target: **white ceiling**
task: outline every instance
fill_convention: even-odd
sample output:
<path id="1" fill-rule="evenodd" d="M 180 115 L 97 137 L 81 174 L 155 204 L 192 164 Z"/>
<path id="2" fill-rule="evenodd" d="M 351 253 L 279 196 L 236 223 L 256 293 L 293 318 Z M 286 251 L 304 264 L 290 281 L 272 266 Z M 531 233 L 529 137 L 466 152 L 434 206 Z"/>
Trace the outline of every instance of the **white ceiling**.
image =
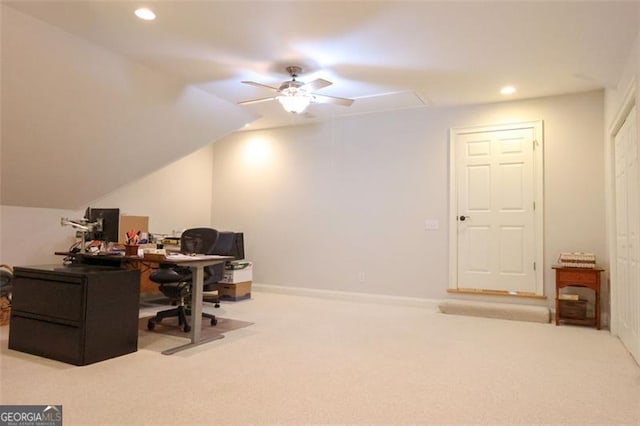
<path id="1" fill-rule="evenodd" d="M 640 11 L 640 2 L 508 2 L 288 1 L 284 2 L 258 1 L 3 1 L 7 5 L 149 66 L 179 75 L 188 82 L 231 102 L 272 95 L 270 91 L 242 84 L 241 80 L 252 80 L 276 86 L 289 78 L 284 69 L 288 65 L 301 65 L 306 71 L 300 78 L 301 82 L 322 77 L 335 83 L 317 93 L 357 99 L 353 106 L 312 105 L 304 115 L 286 114 L 275 101 L 245 106 L 263 117 L 252 124 L 250 129 L 299 124 L 336 116 L 399 108 L 448 106 L 506 100 L 498 91 L 505 84 L 515 85 L 519 91 L 509 99 L 527 98 L 591 90 L 614 85 L 638 31 Z M 132 14 L 138 6 L 149 6 L 159 18 L 152 22 L 141 21 Z"/>

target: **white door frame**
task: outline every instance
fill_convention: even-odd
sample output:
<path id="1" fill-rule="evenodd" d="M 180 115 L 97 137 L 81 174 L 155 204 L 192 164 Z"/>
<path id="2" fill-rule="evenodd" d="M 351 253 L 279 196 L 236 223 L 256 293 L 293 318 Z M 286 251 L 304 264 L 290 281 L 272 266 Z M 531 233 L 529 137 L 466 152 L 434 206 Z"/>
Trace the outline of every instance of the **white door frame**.
<path id="1" fill-rule="evenodd" d="M 458 281 L 458 225 L 456 217 L 458 210 L 457 162 L 456 141 L 458 136 L 469 133 L 486 132 L 506 130 L 532 129 L 534 136 L 534 165 L 534 196 L 535 208 L 534 212 L 535 258 L 536 266 L 535 270 L 536 286 L 535 294 L 540 296 L 544 295 L 544 271 L 543 214 L 544 210 L 543 201 L 543 187 L 544 183 L 543 174 L 543 121 L 534 121 L 493 125 L 450 128 L 449 149 L 450 170 L 449 185 L 449 289 L 457 289 Z"/>
<path id="2" fill-rule="evenodd" d="M 606 201 L 607 240 L 609 252 L 610 283 L 618 282 L 617 275 L 616 212 L 616 181 L 615 176 L 616 172 L 615 161 L 615 137 L 622 126 L 630 111 L 636 103 L 636 82 L 635 78 L 630 83 L 620 107 L 613 120 L 608 132 L 608 142 L 605 147 L 606 151 L 605 155 L 608 172 L 606 175 L 608 178 Z M 608 319 L 611 332 L 617 336 L 619 332 L 618 328 L 617 305 L 617 287 L 610 285 L 609 288 L 610 316 Z"/>

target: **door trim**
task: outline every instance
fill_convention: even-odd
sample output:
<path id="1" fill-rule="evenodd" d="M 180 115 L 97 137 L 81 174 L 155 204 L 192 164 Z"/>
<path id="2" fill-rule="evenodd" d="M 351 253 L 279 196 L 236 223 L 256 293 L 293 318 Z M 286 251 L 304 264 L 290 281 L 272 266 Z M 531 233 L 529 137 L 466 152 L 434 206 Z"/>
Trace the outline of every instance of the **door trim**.
<path id="1" fill-rule="evenodd" d="M 543 135 L 543 120 L 493 125 L 462 127 L 451 128 L 449 138 L 449 255 L 449 289 L 458 289 L 458 243 L 457 232 L 458 228 L 456 219 L 458 195 L 457 188 L 456 140 L 458 136 L 471 133 L 486 132 L 505 130 L 533 129 L 534 139 L 533 167 L 534 171 L 534 198 L 535 206 L 534 217 L 535 263 L 536 261 L 535 276 L 536 282 L 535 295 L 544 297 L 544 240 L 543 217 L 544 207 L 543 202 L 544 172 L 543 161 L 544 142 Z"/>

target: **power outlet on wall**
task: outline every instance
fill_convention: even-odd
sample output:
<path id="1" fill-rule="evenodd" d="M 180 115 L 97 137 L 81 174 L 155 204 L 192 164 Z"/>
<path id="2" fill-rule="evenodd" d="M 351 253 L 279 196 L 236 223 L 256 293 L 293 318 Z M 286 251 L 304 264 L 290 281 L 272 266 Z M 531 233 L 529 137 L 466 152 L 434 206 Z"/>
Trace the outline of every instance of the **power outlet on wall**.
<path id="1" fill-rule="evenodd" d="M 364 283 L 366 279 L 365 272 L 358 272 L 357 276 L 358 282 L 363 283 Z"/>

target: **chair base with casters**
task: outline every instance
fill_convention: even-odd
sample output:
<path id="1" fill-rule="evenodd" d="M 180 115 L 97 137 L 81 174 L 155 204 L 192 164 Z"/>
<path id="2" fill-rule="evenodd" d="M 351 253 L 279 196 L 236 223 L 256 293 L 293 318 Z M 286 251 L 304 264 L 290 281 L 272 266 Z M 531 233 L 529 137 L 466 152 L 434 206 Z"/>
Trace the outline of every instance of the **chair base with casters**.
<path id="1" fill-rule="evenodd" d="M 175 308 L 158 312 L 155 317 L 148 320 L 147 327 L 150 331 L 154 330 L 157 323 L 161 322 L 163 318 L 178 317 L 179 325 L 185 333 L 191 331 L 191 327 L 186 317 L 191 315 L 191 309 L 182 304 Z M 210 319 L 211 326 L 216 326 L 218 322 L 215 315 L 202 312 L 202 317 Z"/>
<path id="2" fill-rule="evenodd" d="M 178 325 L 185 333 L 191 331 L 191 326 L 186 317 L 191 315 L 191 310 L 184 300 L 191 297 L 191 274 L 189 270 L 161 269 L 152 274 L 151 279 L 160 284 L 159 290 L 172 301 L 179 302 L 178 306 L 174 308 L 158 312 L 154 317 L 148 320 L 147 325 L 148 330 L 154 330 L 157 323 L 161 322 L 163 319 L 171 317 L 178 317 Z M 202 312 L 202 316 L 209 319 L 212 326 L 217 325 L 217 319 L 215 315 Z"/>

